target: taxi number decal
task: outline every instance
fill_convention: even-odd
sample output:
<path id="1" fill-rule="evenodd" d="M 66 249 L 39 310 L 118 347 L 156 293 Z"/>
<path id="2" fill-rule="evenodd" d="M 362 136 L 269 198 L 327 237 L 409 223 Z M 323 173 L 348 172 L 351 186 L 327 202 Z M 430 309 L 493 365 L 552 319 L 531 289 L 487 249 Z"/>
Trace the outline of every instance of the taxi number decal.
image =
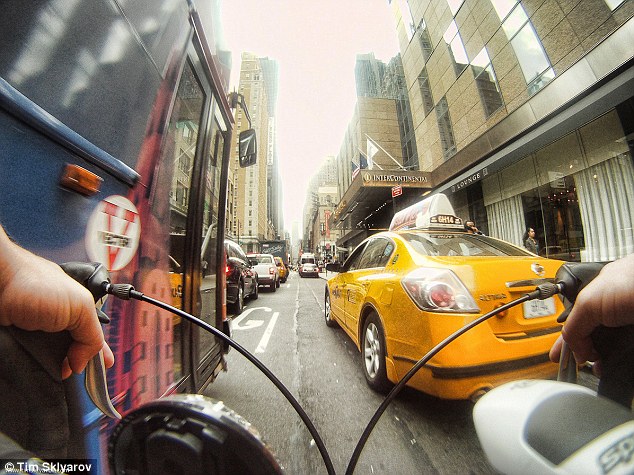
<path id="1" fill-rule="evenodd" d="M 446 225 L 462 224 L 462 219 L 452 215 L 448 215 L 438 214 L 440 215 L 430 216 L 430 223 L 435 224 L 448 224 Z"/>

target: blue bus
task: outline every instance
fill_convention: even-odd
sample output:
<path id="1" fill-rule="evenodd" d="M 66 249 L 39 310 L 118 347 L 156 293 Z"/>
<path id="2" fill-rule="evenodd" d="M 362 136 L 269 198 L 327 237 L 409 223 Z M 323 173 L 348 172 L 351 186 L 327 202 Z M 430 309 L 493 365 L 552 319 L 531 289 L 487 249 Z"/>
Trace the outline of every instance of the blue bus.
<path id="1" fill-rule="evenodd" d="M 14 241 L 35 253 L 56 262 L 78 261 L 101 262 L 109 269 L 113 282 L 126 282 L 148 295 L 172 304 L 227 332 L 224 260 L 225 211 L 228 169 L 234 137 L 234 95 L 228 94 L 230 54 L 219 49 L 213 35 L 218 29 L 220 1 L 154 0 L 127 2 L 116 0 L 42 0 L 31 2 L 12 0 L 3 3 L 0 36 L 0 222 Z M 108 390 L 115 408 L 122 415 L 146 402 L 176 392 L 198 392 L 223 370 L 225 346 L 219 340 L 175 316 L 142 302 L 110 300 L 103 309 L 112 320 L 103 330 L 115 356 L 115 365 L 107 373 Z M 0 430 L 40 457 L 94 459 L 101 465 L 95 474 L 104 471 L 104 448 L 115 421 L 105 418 L 87 396 L 80 375 L 63 382 L 53 371 L 27 383 L 37 397 L 15 381 L 15 394 L 4 395 L 15 403 L 0 408 Z M 57 400 L 60 390 L 66 394 L 62 410 L 45 420 L 56 428 L 44 432 L 32 409 L 43 401 Z M 25 346 L 23 359 L 38 358 L 36 348 Z M 255 143 L 253 130 L 239 134 Z"/>

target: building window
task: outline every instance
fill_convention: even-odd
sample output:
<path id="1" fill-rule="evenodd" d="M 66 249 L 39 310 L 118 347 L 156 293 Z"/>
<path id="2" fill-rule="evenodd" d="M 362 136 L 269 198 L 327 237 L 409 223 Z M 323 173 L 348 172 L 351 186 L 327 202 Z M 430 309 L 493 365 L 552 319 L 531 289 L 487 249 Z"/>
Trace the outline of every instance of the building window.
<path id="1" fill-rule="evenodd" d="M 436 106 L 436 112 L 439 129 L 441 144 L 443 151 L 443 156 L 446 160 L 456 153 L 456 149 L 452 126 L 447 101 L 445 96 L 443 96 Z"/>
<path id="2" fill-rule="evenodd" d="M 411 41 L 414 35 L 415 31 L 415 27 L 411 11 L 408 0 L 398 0 L 401 16 L 406 32 L 408 36 L 408 40 Z"/>
<path id="3" fill-rule="evenodd" d="M 443 37 L 448 46 L 454 65 L 456 76 L 459 76 L 466 68 L 469 63 L 466 51 L 455 21 L 453 19 L 443 36 Z"/>
<path id="4" fill-rule="evenodd" d="M 419 35 L 419 39 L 422 51 L 423 56 L 425 63 L 428 61 L 433 51 L 433 47 L 427 26 L 423 18 L 421 20 L 417 29 Z"/>
<path id="5" fill-rule="evenodd" d="M 555 77 L 554 71 L 539 39 L 522 5 L 517 0 L 492 0 L 495 9 L 502 23 L 502 27 L 514 50 L 527 84 L 529 95 L 533 95 Z"/>
<path id="6" fill-rule="evenodd" d="M 476 83 L 485 112 L 487 118 L 490 116 L 503 105 L 503 101 L 494 71 L 486 48 L 483 48 L 477 56 L 473 60 L 471 64 Z"/>
<path id="7" fill-rule="evenodd" d="M 613 11 L 617 9 L 625 0 L 605 0 L 606 5 L 607 4 L 611 11 Z"/>
<path id="8" fill-rule="evenodd" d="M 426 116 L 433 110 L 434 104 L 431 88 L 429 82 L 428 75 L 425 67 L 421 72 L 418 77 L 418 82 L 422 98 L 422 103 L 425 115 Z"/>

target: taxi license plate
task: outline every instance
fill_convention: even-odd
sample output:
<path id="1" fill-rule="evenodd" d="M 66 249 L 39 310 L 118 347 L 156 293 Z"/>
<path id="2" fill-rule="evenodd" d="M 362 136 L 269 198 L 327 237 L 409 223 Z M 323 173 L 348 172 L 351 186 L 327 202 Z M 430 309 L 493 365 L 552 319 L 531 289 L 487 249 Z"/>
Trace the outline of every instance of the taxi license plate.
<path id="1" fill-rule="evenodd" d="M 555 313 L 555 306 L 554 297 L 550 297 L 544 300 L 539 300 L 537 299 L 529 301 L 523 303 L 524 318 L 529 319 L 552 315 Z"/>

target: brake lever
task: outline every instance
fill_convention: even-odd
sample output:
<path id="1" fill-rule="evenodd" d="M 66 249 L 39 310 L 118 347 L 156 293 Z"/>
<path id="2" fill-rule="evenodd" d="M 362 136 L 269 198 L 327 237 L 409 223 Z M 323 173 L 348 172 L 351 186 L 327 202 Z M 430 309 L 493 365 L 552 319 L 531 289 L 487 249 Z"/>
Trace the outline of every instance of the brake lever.
<path id="1" fill-rule="evenodd" d="M 105 324 L 109 323 L 110 319 L 101 309 L 106 297 L 104 283 L 110 283 L 109 272 L 101 263 L 70 262 L 59 265 L 66 273 L 88 289 L 93 296 L 97 313 L 100 323 Z M 106 370 L 102 349 L 88 363 L 84 372 L 84 385 L 91 400 L 94 404 L 105 416 L 115 419 L 122 419 L 120 415 L 113 405 L 108 392 Z"/>
<path id="2" fill-rule="evenodd" d="M 595 329 L 591 336 L 595 348 L 600 355 L 602 372 L 600 379 L 597 393 L 610 399 L 622 405 L 627 408 L 631 408 L 632 400 L 634 393 L 634 325 L 612 328 L 600 326 Z M 558 318 L 558 322 L 564 322 L 571 310 L 580 291 L 598 275 L 606 263 L 565 263 L 558 271 L 556 276 L 557 284 L 561 286 L 561 296 L 566 309 Z M 559 365 L 558 381 L 577 382 L 577 365 L 573 355 L 565 341 L 563 341 Z"/>
<path id="3" fill-rule="evenodd" d="M 557 272 L 556 277 L 556 281 L 559 288 L 559 295 L 564 305 L 564 310 L 557 319 L 558 323 L 564 323 L 572 309 L 578 293 L 598 274 L 605 264 L 603 263 L 568 263 L 561 266 Z M 566 342 L 562 340 L 562 345 L 560 355 L 557 381 L 572 383 L 577 383 L 578 379 L 578 366 L 571 350 Z"/>

